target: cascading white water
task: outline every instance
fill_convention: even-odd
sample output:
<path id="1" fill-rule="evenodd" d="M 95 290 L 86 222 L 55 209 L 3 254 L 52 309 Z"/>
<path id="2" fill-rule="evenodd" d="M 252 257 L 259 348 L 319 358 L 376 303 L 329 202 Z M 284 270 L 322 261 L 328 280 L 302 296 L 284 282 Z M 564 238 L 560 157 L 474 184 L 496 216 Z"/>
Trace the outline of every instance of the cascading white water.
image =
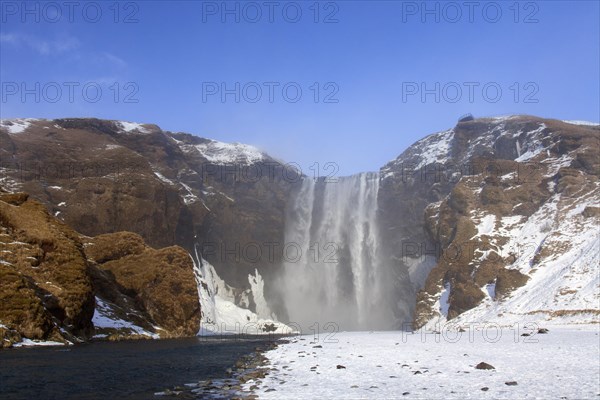
<path id="1" fill-rule="evenodd" d="M 315 181 L 309 178 L 304 180 L 290 207 L 286 221 L 286 247 L 299 247 L 302 251 L 301 257 L 287 256 L 284 264 L 282 278 L 279 284 L 290 322 L 299 324 L 303 331 L 308 331 L 317 322 L 322 327 L 329 322 L 335 323 L 342 329 L 391 329 L 394 325 L 393 311 L 390 305 L 392 286 L 389 281 L 388 267 L 381 258 L 378 246 L 380 242 L 377 220 L 377 197 L 379 186 L 379 175 L 375 173 L 365 173 L 341 178 L 335 182 Z"/>

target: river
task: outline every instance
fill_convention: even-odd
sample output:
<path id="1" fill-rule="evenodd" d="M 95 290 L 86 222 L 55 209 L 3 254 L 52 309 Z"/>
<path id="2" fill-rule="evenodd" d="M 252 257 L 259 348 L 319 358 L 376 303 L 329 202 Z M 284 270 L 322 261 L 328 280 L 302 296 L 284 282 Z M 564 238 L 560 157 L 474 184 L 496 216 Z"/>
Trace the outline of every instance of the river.
<path id="1" fill-rule="evenodd" d="M 241 356 L 254 351 L 255 347 L 265 343 L 265 339 L 243 339 L 189 338 L 187 339 L 127 341 L 111 343 L 99 342 L 70 346 L 11 349 L 0 351 L 0 398 L 4 400 L 15 399 L 103 399 L 153 399 L 156 392 L 205 379 L 223 378 L 227 376 L 226 370 Z"/>

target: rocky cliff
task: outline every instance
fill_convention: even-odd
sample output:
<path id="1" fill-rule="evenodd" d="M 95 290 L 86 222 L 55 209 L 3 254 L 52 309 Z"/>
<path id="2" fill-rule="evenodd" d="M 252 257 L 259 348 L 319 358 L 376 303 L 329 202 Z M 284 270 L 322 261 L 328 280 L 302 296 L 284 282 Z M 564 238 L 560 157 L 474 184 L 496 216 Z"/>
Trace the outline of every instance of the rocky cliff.
<path id="1" fill-rule="evenodd" d="M 152 247 L 179 245 L 192 253 L 197 242 L 204 256 L 228 284 L 243 289 L 248 289 L 247 275 L 258 269 L 263 276 L 269 276 L 280 263 L 281 252 L 267 253 L 264 243 L 282 243 L 285 207 L 289 191 L 299 180 L 298 173 L 250 145 L 227 144 L 187 134 L 164 131 L 155 125 L 85 118 L 48 120 L 31 119 L 5 120 L 0 124 L 0 156 L 1 178 L 5 187 L 26 192 L 42 202 L 61 220 L 83 234 L 91 236 L 127 230 L 138 234 Z M 263 252 L 262 257 L 246 256 L 246 247 L 257 244 Z"/>
<path id="2" fill-rule="evenodd" d="M 7 193 L 0 191 L 0 348 L 24 342 L 37 341 L 64 343 L 106 338 L 115 339 L 146 337 L 171 337 L 195 335 L 199 328 L 200 313 L 198 293 L 194 279 L 193 262 L 184 250 L 176 246 L 155 250 L 147 246 L 139 236 L 132 233 L 116 233 L 91 238 L 79 234 L 66 224 L 48 213 L 45 206 L 24 193 Z"/>
<path id="3" fill-rule="evenodd" d="M 399 268 L 408 270 L 416 290 L 415 326 L 420 327 L 434 321 L 495 321 L 552 320 L 566 317 L 582 322 L 598 322 L 600 289 L 597 272 L 599 239 L 598 208 L 600 197 L 598 178 L 600 173 L 599 144 L 600 127 L 527 116 L 513 116 L 460 122 L 452 129 L 429 136 L 418 142 L 382 169 L 382 189 L 379 196 L 383 227 L 388 233 L 388 248 L 397 250 L 391 255 L 401 261 Z"/>
<path id="4" fill-rule="evenodd" d="M 188 334 L 196 326 L 197 302 L 192 286 L 178 286 L 193 267 L 200 286 L 214 284 L 205 294 L 214 312 L 203 314 L 202 321 L 227 320 L 222 310 L 240 307 L 256 312 L 252 319 L 270 321 L 273 313 L 284 317 L 285 309 L 273 282 L 282 264 L 281 252 L 272 252 L 273 245 L 284 245 L 286 211 L 304 185 L 299 174 L 254 147 L 241 144 L 227 144 L 183 133 L 164 131 L 155 125 L 93 119 L 23 120 L 5 120 L 0 123 L 0 184 L 12 191 L 24 191 L 43 203 L 63 226 L 71 226 L 84 235 L 72 245 L 85 255 L 68 262 L 73 274 L 84 268 L 76 289 L 78 302 L 63 316 L 74 336 L 90 335 L 89 313 L 95 297 L 98 327 L 105 317 L 119 315 L 137 327 L 130 331 L 156 335 L 153 323 L 164 329 L 162 336 Z M 394 286 L 397 314 L 389 320 L 404 321 L 413 314 L 416 328 L 444 321 L 516 321 L 529 320 L 598 322 L 600 293 L 598 277 L 599 151 L 600 126 L 525 116 L 463 120 L 453 128 L 424 137 L 380 170 L 377 194 L 378 259 L 386 268 L 386 285 Z M 12 284 L 26 289 L 40 313 L 27 317 L 45 321 L 42 337 L 60 339 L 61 330 L 53 331 L 42 297 L 27 279 L 12 277 Z M 46 250 L 39 246 L 23 257 L 32 261 Z M 195 256 L 196 267 L 185 251 L 173 246 L 178 245 Z M 131 319 L 139 312 L 142 317 L 136 322 Z M 43 243 L 34 238 L 23 243 Z M 166 267 L 173 268 L 173 274 L 165 274 Z"/>

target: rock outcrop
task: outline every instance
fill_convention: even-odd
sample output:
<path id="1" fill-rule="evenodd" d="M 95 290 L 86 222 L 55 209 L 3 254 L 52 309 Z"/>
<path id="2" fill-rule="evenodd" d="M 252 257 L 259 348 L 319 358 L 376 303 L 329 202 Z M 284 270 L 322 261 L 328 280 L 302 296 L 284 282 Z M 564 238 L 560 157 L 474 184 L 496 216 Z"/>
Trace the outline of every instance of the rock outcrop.
<path id="1" fill-rule="evenodd" d="M 152 247 L 180 245 L 192 254 L 196 244 L 224 280 L 233 287 L 248 288 L 247 275 L 258 269 L 263 277 L 269 277 L 281 261 L 280 251 L 268 256 L 265 243 L 283 244 L 285 206 L 290 190 L 299 180 L 298 172 L 251 146 L 239 144 L 227 144 L 187 134 L 164 131 L 155 125 L 84 118 L 70 118 L 51 120 L 4 120 L 0 125 L 0 151 L 1 183 L 13 191 L 23 191 L 42 202 L 60 219 L 81 233 L 90 236 L 125 231 L 137 233 Z M 265 252 L 260 259 L 245 256 L 245 247 L 257 245 Z"/>
<path id="2" fill-rule="evenodd" d="M 24 193 L 0 192 L 0 346 L 7 347 L 26 339 L 37 341 L 50 341 L 62 343 L 84 341 L 96 338 L 116 339 L 155 336 L 171 337 L 195 335 L 199 328 L 200 312 L 198 294 L 194 278 L 192 261 L 188 253 L 176 246 L 156 250 L 147 246 L 139 236 L 131 233 L 117 233 L 91 238 L 82 236 L 62 221 L 50 215 L 44 205 Z"/>
<path id="3" fill-rule="evenodd" d="M 388 248 L 398 249 L 395 255 L 411 273 L 417 291 L 414 326 L 421 327 L 429 322 L 455 319 L 459 322 L 505 318 L 513 322 L 532 316 L 550 320 L 560 313 L 583 315 L 584 320 L 596 321 L 599 313 L 591 311 L 600 298 L 593 263 L 597 260 L 598 222 L 593 210 L 600 198 L 598 183 L 600 164 L 598 156 L 600 127 L 591 125 L 579 125 L 527 116 L 486 118 L 458 123 L 453 129 L 426 137 L 382 169 L 382 189 L 380 193 L 380 208 L 390 236 Z"/>
<path id="4" fill-rule="evenodd" d="M 35 337 L 67 340 L 67 336 L 86 337 L 93 333 L 88 319 L 95 295 L 98 313 L 134 323 L 136 332 L 156 333 L 153 324 L 163 327 L 162 336 L 192 334 L 198 312 L 191 284 L 178 284 L 188 273 L 192 261 L 180 247 L 213 265 L 232 304 L 257 311 L 249 276 L 261 276 L 261 304 L 266 303 L 281 318 L 284 311 L 273 287 L 283 254 L 268 250 L 284 243 L 286 209 L 301 180 L 299 174 L 257 149 L 247 145 L 223 143 L 186 134 L 164 131 L 155 125 L 93 119 L 70 119 L 48 120 L 5 120 L 0 123 L 0 184 L 12 192 L 24 191 L 45 205 L 58 220 L 51 223 L 60 234 L 57 244 L 47 245 L 48 238 L 29 226 L 23 233 L 14 227 L 14 208 L 43 209 L 20 194 L 3 195 L 6 243 L 22 242 L 23 267 L 7 258 L 2 267 L 6 278 L 0 284 L 19 288 L 19 300 L 29 312 L 22 315 L 22 330 L 29 324 L 39 328 Z M 398 292 L 398 303 L 413 305 L 410 311 L 402 308 L 395 317 L 398 322 L 413 314 L 416 328 L 438 321 L 502 320 L 511 321 L 533 319 L 548 321 L 559 318 L 596 323 L 599 315 L 597 265 L 600 260 L 598 230 L 600 190 L 599 126 L 525 116 L 463 119 L 453 128 L 423 138 L 381 169 L 377 198 L 380 241 L 378 250 L 392 272 L 388 279 Z M 76 283 L 76 296 L 34 284 L 42 279 L 33 273 L 19 274 L 26 263 L 68 264 L 67 273 Z M 68 325 L 67 334 L 51 327 Z M 85 236 L 67 232 L 67 224 Z M 175 271 L 170 276 L 164 272 L 167 265 Z"/>
<path id="5" fill-rule="evenodd" d="M 30 199 L 24 194 L 0 195 L 0 239 L 2 258 L 0 265 L 0 320 L 6 330 L 14 330 L 19 334 L 12 337 L 11 341 L 23 337 L 36 340 L 47 340 L 63 342 L 74 337 L 89 338 L 93 332 L 92 318 L 94 311 L 94 299 L 91 280 L 87 272 L 87 261 L 77 234 L 65 224 L 49 216 L 43 205 Z"/>
<path id="6" fill-rule="evenodd" d="M 171 336 L 193 336 L 198 332 L 200 323 L 200 309 L 196 282 L 193 278 L 193 262 L 189 254 L 179 246 L 173 246 L 157 250 L 147 246 L 139 235 L 127 231 L 118 233 L 99 235 L 86 243 L 86 254 L 91 261 L 95 262 L 98 268 L 113 277 L 118 285 L 121 294 L 129 296 L 138 309 L 144 311 L 155 324 L 161 327 L 165 334 Z M 120 296 L 114 295 L 112 290 L 98 289 L 108 301 L 117 302 Z"/>

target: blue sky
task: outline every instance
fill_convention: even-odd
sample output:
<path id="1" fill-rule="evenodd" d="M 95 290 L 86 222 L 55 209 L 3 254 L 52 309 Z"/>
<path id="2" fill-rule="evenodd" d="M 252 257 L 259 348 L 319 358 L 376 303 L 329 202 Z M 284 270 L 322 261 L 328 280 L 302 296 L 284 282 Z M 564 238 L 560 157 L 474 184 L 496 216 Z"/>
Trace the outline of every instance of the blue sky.
<path id="1" fill-rule="evenodd" d="M 32 117 L 50 118 L 84 116 L 154 123 L 167 130 L 184 131 L 219 140 L 251 143 L 286 161 L 298 162 L 307 174 L 309 165 L 336 162 L 340 175 L 375 170 L 401 153 L 407 146 L 427 134 L 452 127 L 460 115 L 469 112 L 481 116 L 522 113 L 562 119 L 600 120 L 600 10 L 598 1 L 476 2 L 471 10 L 461 2 L 399 2 L 388 1 L 286 2 L 228 2 L 225 10 L 222 2 L 179 1 L 81 2 L 71 10 L 64 3 L 22 2 L 1 1 L 0 44 L 1 118 Z M 222 88 L 231 91 L 222 98 Z"/>

